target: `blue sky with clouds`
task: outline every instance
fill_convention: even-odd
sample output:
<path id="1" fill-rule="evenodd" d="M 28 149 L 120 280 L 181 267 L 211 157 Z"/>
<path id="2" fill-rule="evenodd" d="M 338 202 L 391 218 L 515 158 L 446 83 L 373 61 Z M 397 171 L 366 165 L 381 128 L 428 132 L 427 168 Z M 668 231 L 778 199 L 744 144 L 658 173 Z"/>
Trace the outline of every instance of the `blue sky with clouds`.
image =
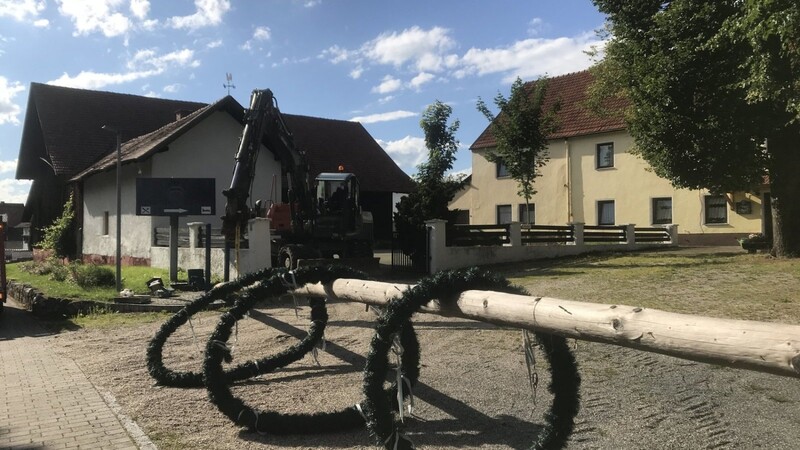
<path id="1" fill-rule="evenodd" d="M 24 203 L 30 182 L 13 180 L 30 84 L 36 82 L 173 99 L 212 102 L 225 96 L 226 72 L 233 75 L 231 94 L 245 107 L 254 88 L 271 88 L 284 112 L 360 122 L 409 175 L 426 156 L 419 122 L 422 111 L 436 99 L 450 104 L 462 125 L 457 134 L 461 147 L 455 171 L 470 169 L 469 147 L 488 123 L 475 107 L 479 96 L 488 102 L 499 92 L 506 95 L 516 76 L 528 81 L 544 74 L 553 76 L 585 69 L 593 63 L 584 51 L 604 45 L 595 34 L 605 20 L 589 0 L 531 1 L 408 0 L 400 2 L 355 0 L 0 0 L 0 201 Z"/>

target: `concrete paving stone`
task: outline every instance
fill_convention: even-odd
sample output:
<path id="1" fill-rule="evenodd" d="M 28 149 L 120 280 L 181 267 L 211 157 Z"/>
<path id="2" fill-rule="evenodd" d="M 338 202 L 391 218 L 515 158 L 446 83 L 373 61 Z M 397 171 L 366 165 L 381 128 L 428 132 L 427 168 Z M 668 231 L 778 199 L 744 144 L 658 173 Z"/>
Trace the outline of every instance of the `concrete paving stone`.
<path id="1" fill-rule="evenodd" d="M 117 450 L 137 450 L 137 446 L 111 408 L 73 360 L 59 355 L 49 348 L 48 332 L 31 316 L 12 301 L 5 305 L 3 314 L 0 318 L 0 449 L 14 448 L 37 449 L 68 449 L 83 448 L 92 449 L 105 448 Z"/>

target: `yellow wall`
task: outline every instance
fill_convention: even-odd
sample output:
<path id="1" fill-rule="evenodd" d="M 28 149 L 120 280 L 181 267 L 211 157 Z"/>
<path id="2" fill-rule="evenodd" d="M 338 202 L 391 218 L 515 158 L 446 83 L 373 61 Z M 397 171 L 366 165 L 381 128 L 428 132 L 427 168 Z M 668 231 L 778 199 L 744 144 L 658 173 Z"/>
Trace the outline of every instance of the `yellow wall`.
<path id="1" fill-rule="evenodd" d="M 615 224 L 652 225 L 652 198 L 672 197 L 672 222 L 678 224 L 680 234 L 753 233 L 761 231 L 761 200 L 758 195 L 739 193 L 729 196 L 727 224 L 704 224 L 704 197 L 709 192 L 673 188 L 669 182 L 650 171 L 646 162 L 628 152 L 634 143 L 626 132 L 616 132 L 552 141 L 549 146 L 550 162 L 542 169 L 543 175 L 535 181 L 537 193 L 532 200 L 536 209 L 536 224 L 562 224 L 574 221 L 597 225 L 597 200 L 615 200 Z M 516 182 L 509 178 L 497 179 L 495 165 L 486 159 L 484 150 L 477 150 L 472 155 L 472 185 L 452 201 L 451 208 L 469 209 L 471 224 L 496 224 L 496 206 L 503 204 L 512 204 L 512 220 L 519 221 L 518 204 L 524 203 L 524 199 L 517 195 Z M 596 145 L 602 143 L 614 143 L 614 168 L 596 169 Z M 752 202 L 752 213 L 748 215 L 736 214 L 734 203 L 746 198 Z M 567 175 L 567 164 L 572 170 Z"/>

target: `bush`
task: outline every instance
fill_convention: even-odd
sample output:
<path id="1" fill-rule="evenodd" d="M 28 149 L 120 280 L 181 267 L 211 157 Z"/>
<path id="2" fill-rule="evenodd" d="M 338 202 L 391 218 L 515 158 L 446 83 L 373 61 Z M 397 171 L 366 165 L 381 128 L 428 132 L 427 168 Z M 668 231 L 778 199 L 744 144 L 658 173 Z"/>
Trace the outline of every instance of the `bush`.
<path id="1" fill-rule="evenodd" d="M 114 271 L 106 267 L 94 265 L 72 264 L 70 266 L 71 278 L 77 285 L 83 288 L 102 287 L 112 287 L 116 285 L 116 277 Z"/>
<path id="2" fill-rule="evenodd" d="M 60 282 L 68 281 L 76 284 L 82 288 L 105 287 L 114 287 L 116 284 L 116 279 L 115 272 L 107 267 L 92 265 L 86 265 L 80 262 L 72 262 L 67 264 L 57 258 L 50 258 L 41 262 L 27 262 L 20 265 L 21 269 L 33 275 L 46 275 L 52 280 Z"/>

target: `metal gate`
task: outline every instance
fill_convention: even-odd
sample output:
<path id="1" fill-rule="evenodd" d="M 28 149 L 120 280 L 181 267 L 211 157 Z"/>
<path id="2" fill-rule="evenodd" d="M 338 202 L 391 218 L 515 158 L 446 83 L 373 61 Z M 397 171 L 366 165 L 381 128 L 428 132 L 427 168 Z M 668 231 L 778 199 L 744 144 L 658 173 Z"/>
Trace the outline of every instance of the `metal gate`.
<path id="1" fill-rule="evenodd" d="M 426 232 L 426 243 L 424 255 L 415 261 L 411 256 L 403 252 L 401 248 L 398 234 L 395 230 L 392 235 L 391 256 L 391 266 L 393 271 L 423 274 L 428 273 L 428 270 L 430 262 L 428 245 L 429 239 L 429 231 Z"/>

